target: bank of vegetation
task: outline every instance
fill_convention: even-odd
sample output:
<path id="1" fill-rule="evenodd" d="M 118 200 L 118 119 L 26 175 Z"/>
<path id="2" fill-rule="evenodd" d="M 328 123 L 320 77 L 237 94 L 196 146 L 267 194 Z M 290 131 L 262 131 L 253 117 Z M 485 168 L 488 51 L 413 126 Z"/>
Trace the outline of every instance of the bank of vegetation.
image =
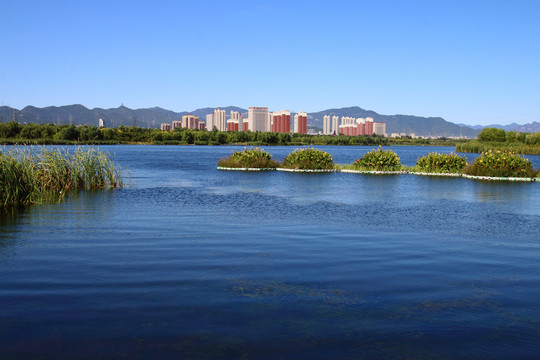
<path id="1" fill-rule="evenodd" d="M 287 155 L 282 164 L 282 168 L 305 170 L 327 170 L 334 169 L 334 164 L 332 156 L 328 153 L 321 150 L 310 148 L 303 148 L 301 149 L 296 149 Z"/>
<path id="2" fill-rule="evenodd" d="M 219 160 L 218 165 L 219 167 L 228 168 L 240 168 L 263 169 L 274 169 L 280 166 L 280 164 L 272 159 L 272 155 L 262 149 L 258 148 L 254 148 L 250 149 L 245 149 L 241 151 L 234 151 L 230 157 Z"/>
<path id="3" fill-rule="evenodd" d="M 123 186 L 123 181 L 119 168 L 108 154 L 94 149 L 83 149 L 79 148 L 70 151 L 58 149 L 43 148 L 37 149 L 19 147 L 6 151 L 5 149 L 0 151 L 0 199 L 0 207 L 27 205 L 60 200 L 69 192 L 75 190 L 93 190 L 119 188 Z"/>
<path id="4" fill-rule="evenodd" d="M 490 151 L 504 151 L 521 154 L 540 155 L 540 132 L 534 133 L 523 133 L 512 131 L 505 132 L 505 130 L 496 128 L 485 128 L 478 136 L 477 140 L 472 140 L 456 144 L 456 152 L 484 153 Z"/>
<path id="5" fill-rule="evenodd" d="M 137 127 L 122 126 L 115 128 L 101 128 L 86 126 L 43 124 L 30 124 L 24 125 L 13 122 L 0 123 L 0 144 L 9 145 L 21 144 L 30 145 L 65 145 L 78 144 L 82 145 L 91 144 L 97 145 L 106 144 L 148 144 L 171 145 L 214 145 L 237 144 L 252 146 L 283 145 L 301 146 L 308 145 L 364 145 L 368 146 L 407 145 L 421 145 L 454 146 L 462 140 L 451 139 L 413 139 L 409 137 L 397 138 L 386 138 L 379 136 L 346 136 L 314 135 L 262 132 L 235 132 L 196 130 L 178 128 L 171 131 L 162 131 L 158 129 L 148 129 Z"/>
<path id="6" fill-rule="evenodd" d="M 465 158 L 459 155 L 453 153 L 447 154 L 441 154 L 434 152 L 425 156 L 418 158 L 416 165 L 409 169 L 409 171 L 417 172 L 438 173 L 442 174 L 447 173 L 457 174 L 462 172 L 464 167 L 467 166 L 467 162 Z"/>
<path id="7" fill-rule="evenodd" d="M 366 153 L 362 158 L 355 160 L 350 166 L 346 167 L 353 170 L 366 171 L 399 171 L 406 169 L 401 165 L 399 156 L 391 150 L 384 150 L 381 148 Z"/>
<path id="8" fill-rule="evenodd" d="M 465 175 L 504 178 L 535 178 L 539 176 L 540 172 L 532 168 L 532 163 L 520 155 L 502 151 L 488 151 L 477 158 L 469 165 L 464 157 L 454 153 L 446 154 L 441 154 L 434 152 L 419 158 L 414 166 L 408 167 L 401 164 L 399 156 L 394 152 L 380 147 L 367 153 L 359 159 L 355 160 L 352 164 L 340 165 L 334 163 L 332 157 L 329 153 L 318 149 L 308 148 L 296 149 L 287 155 L 281 164 L 271 160 L 272 156 L 262 149 L 246 149 L 240 152 L 234 152 L 230 157 L 219 161 L 218 168 L 249 168 L 270 169 L 281 168 L 299 170 L 329 170 L 333 169 L 360 172 L 408 173 Z"/>

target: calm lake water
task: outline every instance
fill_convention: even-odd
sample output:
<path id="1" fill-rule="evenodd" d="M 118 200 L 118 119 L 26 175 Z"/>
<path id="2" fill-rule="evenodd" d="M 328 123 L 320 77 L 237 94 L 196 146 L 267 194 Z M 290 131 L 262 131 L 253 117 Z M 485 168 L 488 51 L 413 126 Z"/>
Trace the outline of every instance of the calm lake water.
<path id="1" fill-rule="evenodd" d="M 0 359 L 259 359 L 540 359 L 540 183 L 483 182 L 465 179 L 423 177 L 410 175 L 304 174 L 278 172 L 245 173 L 217 171 L 217 160 L 242 147 L 162 146 L 104 146 L 130 175 L 129 186 L 122 190 L 75 194 L 62 203 L 34 206 L 13 216 L 0 215 Z M 351 163 L 372 147 L 327 147 L 320 148 L 331 153 L 337 163 Z M 455 148 L 393 147 L 406 165 L 413 165 L 418 157 L 433 151 L 450 152 Z M 281 161 L 294 147 L 269 147 L 265 148 Z M 540 167 L 540 156 L 530 156 L 536 168 Z"/>

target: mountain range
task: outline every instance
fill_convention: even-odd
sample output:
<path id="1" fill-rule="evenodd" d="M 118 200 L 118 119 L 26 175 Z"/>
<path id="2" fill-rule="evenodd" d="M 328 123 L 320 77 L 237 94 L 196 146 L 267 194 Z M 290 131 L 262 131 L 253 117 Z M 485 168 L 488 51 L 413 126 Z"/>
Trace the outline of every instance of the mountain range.
<path id="1" fill-rule="evenodd" d="M 82 105 L 78 104 L 57 107 L 53 106 L 41 108 L 28 106 L 20 110 L 6 106 L 0 106 L 0 122 L 7 122 L 15 119 L 20 123 L 45 123 L 87 125 L 96 126 L 99 119 L 104 119 L 106 127 L 116 127 L 120 125 L 159 128 L 160 124 L 165 122 L 169 123 L 175 120 L 179 120 L 183 115 L 190 114 L 198 116 L 201 120 L 205 120 L 205 116 L 213 112 L 214 108 L 203 108 L 188 112 L 176 112 L 158 107 L 138 109 L 131 109 L 123 105 L 117 108 L 104 109 L 100 108 L 89 109 Z M 343 108 L 326 110 L 308 114 L 308 127 L 322 128 L 324 115 L 336 116 L 363 117 L 371 117 L 377 122 L 385 122 L 387 134 L 396 133 L 414 134 L 418 136 L 461 136 L 475 138 L 482 128 L 460 124 L 455 124 L 447 121 L 440 117 L 422 117 L 410 115 L 383 115 L 356 106 Z M 540 131 L 540 123 L 535 122 L 531 124 L 522 125 L 512 124 L 510 130 L 530 132 Z M 237 111 L 246 115 L 248 110 L 234 106 L 221 107 L 227 114 L 231 111 Z"/>
<path id="2" fill-rule="evenodd" d="M 540 132 L 540 122 L 534 122 L 521 125 L 521 124 L 514 123 L 507 125 L 500 125 L 496 124 L 490 125 L 473 125 L 457 124 L 463 126 L 467 126 L 474 129 L 480 130 L 484 128 L 497 128 L 502 129 L 506 131 L 527 132 L 532 133 Z"/>

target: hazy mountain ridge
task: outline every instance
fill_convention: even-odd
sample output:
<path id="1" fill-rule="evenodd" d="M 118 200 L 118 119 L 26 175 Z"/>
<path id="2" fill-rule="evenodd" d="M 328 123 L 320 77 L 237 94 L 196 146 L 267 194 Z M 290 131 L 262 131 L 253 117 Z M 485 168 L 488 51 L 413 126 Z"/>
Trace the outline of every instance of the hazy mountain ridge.
<path id="1" fill-rule="evenodd" d="M 514 123 L 507 125 L 500 125 L 496 124 L 490 125 L 474 125 L 456 124 L 462 126 L 467 126 L 474 129 L 478 130 L 482 130 L 484 128 L 495 128 L 504 129 L 505 131 L 528 132 L 540 132 L 540 122 L 535 121 L 531 123 L 521 124 Z"/>
<path id="2" fill-rule="evenodd" d="M 5 106 L 0 107 L 0 122 L 6 122 L 11 121 L 16 110 L 16 118 L 19 123 L 38 123 L 69 124 L 97 126 L 99 119 L 103 119 L 107 127 L 114 127 L 122 125 L 131 126 L 135 124 L 140 127 L 145 127 L 158 128 L 161 123 L 165 122 L 169 123 L 175 120 L 181 120 L 182 115 L 191 114 L 195 115 L 205 121 L 205 115 L 213 112 L 215 108 L 209 108 L 197 109 L 193 111 L 176 112 L 158 107 L 135 109 L 131 109 L 122 105 L 117 108 L 108 108 L 110 109 L 99 108 L 89 109 L 82 105 L 78 104 L 57 107 L 55 106 L 40 108 L 32 106 L 27 106 L 20 110 Z M 224 110 L 228 113 L 232 110 L 244 113 L 248 110 L 233 106 L 220 108 Z"/>
<path id="3" fill-rule="evenodd" d="M 214 112 L 214 107 L 201 108 L 191 111 L 176 112 L 158 107 L 135 109 L 131 109 L 123 105 L 116 108 L 96 108 L 90 109 L 80 104 L 61 106 L 52 106 L 41 108 L 33 106 L 27 106 L 20 110 L 5 106 L 0 107 L 0 122 L 7 122 L 12 120 L 15 112 L 17 121 L 21 123 L 43 123 L 87 125 L 96 126 L 100 117 L 104 120 L 107 127 L 115 127 L 120 125 L 158 128 L 161 123 L 165 122 L 169 123 L 175 120 L 179 120 L 183 115 L 192 114 L 197 116 L 204 121 L 207 114 Z M 399 114 L 393 115 L 383 115 L 371 110 L 366 110 L 357 106 L 341 108 L 329 109 L 319 112 L 309 113 L 308 124 L 316 127 L 323 128 L 323 115 L 337 116 L 364 117 L 372 117 L 376 121 L 385 122 L 387 126 L 387 133 L 401 133 L 414 134 L 418 136 L 464 136 L 474 138 L 485 127 L 494 127 L 523 132 L 535 132 L 540 131 L 540 122 L 535 122 L 528 124 L 520 125 L 515 123 L 507 126 L 494 125 L 486 126 L 471 126 L 463 124 L 456 124 L 446 121 L 440 117 L 423 117 Z M 234 106 L 219 107 L 229 114 L 231 110 L 245 114 L 249 110 Z"/>
<path id="4" fill-rule="evenodd" d="M 476 137 L 479 131 L 466 126 L 462 126 L 445 121 L 442 117 L 421 117 L 410 115 L 382 115 L 370 110 L 366 110 L 356 106 L 338 109 L 331 109 L 315 113 L 309 113 L 313 117 L 312 124 L 322 128 L 324 115 L 346 116 L 358 118 L 372 117 L 377 122 L 385 122 L 387 134 L 398 133 L 414 134 L 417 136 L 463 136 L 472 138 Z"/>

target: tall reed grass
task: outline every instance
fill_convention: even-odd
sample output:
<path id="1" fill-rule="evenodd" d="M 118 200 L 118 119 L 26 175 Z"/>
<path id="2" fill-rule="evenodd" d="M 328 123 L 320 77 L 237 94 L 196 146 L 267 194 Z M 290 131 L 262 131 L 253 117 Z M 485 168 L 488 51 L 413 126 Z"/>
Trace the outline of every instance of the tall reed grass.
<path id="1" fill-rule="evenodd" d="M 474 140 L 464 143 L 460 143 L 456 145 L 456 152 L 479 153 L 484 153 L 490 151 L 505 151 L 520 154 L 536 155 L 540 155 L 540 145 L 529 145 L 521 143 L 484 143 Z"/>
<path id="2" fill-rule="evenodd" d="M 48 201 L 62 200 L 66 193 L 72 190 L 90 190 L 120 188 L 124 185 L 119 167 L 114 163 L 109 154 L 91 148 L 87 149 L 78 148 L 73 150 L 41 148 L 37 149 L 29 148 L 17 148 L 0 152 L 0 206 L 21 205 L 26 205 Z"/>

